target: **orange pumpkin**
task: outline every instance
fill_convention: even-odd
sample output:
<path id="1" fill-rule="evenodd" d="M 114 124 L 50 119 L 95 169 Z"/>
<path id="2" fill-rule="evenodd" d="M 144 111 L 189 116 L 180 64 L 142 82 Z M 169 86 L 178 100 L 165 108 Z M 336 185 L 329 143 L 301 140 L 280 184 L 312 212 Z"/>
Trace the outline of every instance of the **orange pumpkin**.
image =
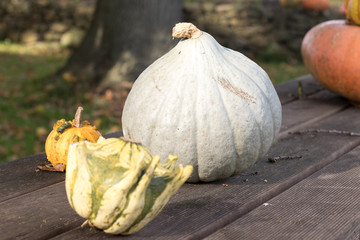
<path id="1" fill-rule="evenodd" d="M 88 121 L 81 121 L 81 114 L 84 108 L 79 107 L 76 112 L 74 121 L 67 121 L 64 119 L 59 120 L 54 124 L 53 129 L 48 136 L 45 145 L 45 151 L 47 158 L 56 169 L 60 171 L 65 169 L 66 167 L 68 150 L 70 145 L 73 143 L 86 140 L 92 142 L 96 142 L 101 135 L 97 128 L 93 126 L 92 127 Z M 63 166 L 58 166 L 61 164 Z"/>
<path id="2" fill-rule="evenodd" d="M 360 27 L 355 25 L 349 25 L 346 20 L 330 20 L 315 26 L 306 34 L 303 40 L 301 50 L 303 60 L 307 69 L 324 87 L 345 97 L 357 103 L 360 103 L 360 69 L 359 65 L 360 59 L 360 49 L 358 49 L 360 42 Z"/>
<path id="3" fill-rule="evenodd" d="M 329 8 L 330 5 L 329 0 L 302 0 L 301 3 L 303 7 L 304 8 L 308 10 L 319 11 L 323 11 Z"/>

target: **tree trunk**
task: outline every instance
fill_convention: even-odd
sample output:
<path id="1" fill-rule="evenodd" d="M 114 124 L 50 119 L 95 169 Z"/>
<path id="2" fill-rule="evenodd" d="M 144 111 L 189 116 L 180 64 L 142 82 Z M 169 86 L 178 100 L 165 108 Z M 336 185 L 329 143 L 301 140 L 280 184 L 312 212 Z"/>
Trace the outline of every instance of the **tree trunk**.
<path id="1" fill-rule="evenodd" d="M 98 0 L 96 6 L 93 21 L 81 45 L 72 54 L 62 72 L 70 72 L 72 75 L 85 77 L 102 89 L 110 88 L 115 89 L 121 88 L 121 82 L 133 82 L 144 69 L 155 60 L 165 53 L 176 43 L 172 41 L 171 33 L 172 27 L 180 20 L 182 0 Z"/>

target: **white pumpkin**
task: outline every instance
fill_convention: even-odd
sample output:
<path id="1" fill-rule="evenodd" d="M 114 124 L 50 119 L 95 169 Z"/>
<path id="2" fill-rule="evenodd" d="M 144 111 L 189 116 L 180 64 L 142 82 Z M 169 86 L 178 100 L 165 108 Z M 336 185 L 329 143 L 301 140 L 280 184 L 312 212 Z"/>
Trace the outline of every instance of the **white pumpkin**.
<path id="1" fill-rule="evenodd" d="M 190 23 L 178 23 L 173 30 L 173 37 L 184 38 L 175 47 L 148 67 L 136 80 L 129 94 L 125 104 L 122 119 L 122 126 L 125 137 L 133 139 L 140 142 L 146 146 L 154 153 L 165 159 L 170 154 L 178 156 L 178 164 L 192 165 L 195 170 L 187 182 L 212 181 L 228 177 L 242 172 L 250 167 L 266 153 L 276 139 L 281 125 L 281 105 L 276 92 L 266 72 L 255 63 L 240 53 L 222 46 L 208 33 L 202 32 Z"/>

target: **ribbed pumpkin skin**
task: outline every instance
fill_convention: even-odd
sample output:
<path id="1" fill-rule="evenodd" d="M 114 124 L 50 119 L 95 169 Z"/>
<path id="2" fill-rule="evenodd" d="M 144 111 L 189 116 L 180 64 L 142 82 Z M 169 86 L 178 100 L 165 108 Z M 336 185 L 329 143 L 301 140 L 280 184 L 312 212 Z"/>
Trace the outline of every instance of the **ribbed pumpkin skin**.
<path id="1" fill-rule="evenodd" d="M 178 163 L 185 165 L 193 165 L 194 171 L 188 182 L 209 181 L 225 178 L 243 171 L 251 166 L 266 153 L 276 138 L 281 124 L 281 106 L 277 95 L 272 84 L 267 75 L 260 67 L 240 53 L 223 47 L 210 35 L 204 32 L 199 38 L 182 40 L 169 52 L 149 66 L 139 77 L 135 82 L 129 94 L 124 107 L 122 118 L 123 131 L 125 136 L 141 142 L 150 149 L 153 153 L 158 154 L 163 158 L 171 153 L 179 157 Z"/>
<path id="2" fill-rule="evenodd" d="M 143 145 L 118 138 L 103 139 L 101 137 L 97 143 L 81 142 L 71 145 L 69 149 L 68 162 L 66 173 L 65 185 L 68 200 L 71 206 L 81 217 L 86 218 L 89 224 L 112 234 L 131 234 L 141 229 L 159 213 L 174 193 L 180 188 L 190 175 L 192 171 L 192 166 L 179 167 L 175 168 L 176 157 L 170 155 L 167 162 L 159 164 L 160 158 L 151 154 Z"/>
<path id="3" fill-rule="evenodd" d="M 332 20 L 320 24 L 312 28 L 306 35 L 303 40 L 301 49 L 303 60 L 307 69 L 323 86 L 329 90 L 337 93 L 355 102 L 360 103 L 360 69 L 359 65 L 360 61 L 360 52 L 358 48 L 360 41 L 360 27 L 353 25 L 347 25 L 345 20 Z"/>
<path id="4" fill-rule="evenodd" d="M 47 157 L 47 159 L 51 162 L 53 166 L 60 163 L 66 168 L 68 149 L 71 144 L 80 141 L 88 140 L 86 141 L 96 142 L 101 135 L 99 131 L 95 127 L 91 126 L 89 122 L 85 121 L 82 122 L 82 127 L 73 127 L 73 121 L 65 121 L 64 119 L 60 119 L 54 124 L 53 129 L 48 136 L 45 143 L 45 150 Z M 60 132 L 61 128 L 63 128 L 68 123 L 69 127 Z"/>

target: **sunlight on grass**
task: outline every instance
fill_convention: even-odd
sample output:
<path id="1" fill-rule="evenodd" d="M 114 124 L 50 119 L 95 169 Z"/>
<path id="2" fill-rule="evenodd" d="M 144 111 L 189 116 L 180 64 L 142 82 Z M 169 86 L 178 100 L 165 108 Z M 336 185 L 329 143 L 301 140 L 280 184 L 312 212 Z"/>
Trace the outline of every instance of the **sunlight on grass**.
<path id="1" fill-rule="evenodd" d="M 65 63 L 70 54 L 70 51 L 62 48 L 55 44 L 45 44 L 25 45 L 6 42 L 0 42 L 0 130 L 5 133 L 0 138 L 0 162 L 5 161 L 9 161 L 44 151 L 44 146 L 46 138 L 52 129 L 54 123 L 59 119 L 73 120 L 76 108 L 80 105 L 84 106 L 83 120 L 87 120 L 101 129 L 103 134 L 119 129 L 120 123 L 119 115 L 108 109 L 109 101 L 101 95 L 95 95 L 88 91 L 86 80 L 76 83 L 70 82 L 62 77 L 55 78 L 54 75 Z M 99 111 L 99 101 L 102 105 Z"/>
<path id="2" fill-rule="evenodd" d="M 37 43 L 29 45 L 26 45 L 18 43 L 13 43 L 7 40 L 7 41 L 0 42 L 0 52 L 4 52 L 9 54 L 13 53 L 14 54 L 18 54 L 39 55 L 49 55 L 55 52 L 59 53 L 60 51 L 63 52 L 69 52 L 60 48 L 59 44 L 55 43 Z"/>
<path id="3" fill-rule="evenodd" d="M 43 143 L 46 137 L 43 129 L 49 129 L 49 118 L 44 116 L 46 99 L 42 93 L 44 92 L 44 87 L 38 84 L 39 79 L 43 78 L 52 74 L 65 63 L 68 53 L 58 48 L 50 47 L 43 45 L 26 46 L 21 44 L 14 44 L 7 42 L 2 42 L 0 45 L 0 100 L 0 110 L 1 114 L 0 123 L 1 129 L 7 133 L 0 138 L 0 160 L 6 161 L 29 155 L 43 151 Z"/>
<path id="4" fill-rule="evenodd" d="M 258 64 L 259 65 L 266 71 L 274 85 L 290 80 L 303 75 L 308 74 L 308 72 L 306 68 L 303 63 L 299 61 L 281 62 L 263 62 L 259 61 Z"/>
<path id="5" fill-rule="evenodd" d="M 12 83 L 10 88 L 19 87 L 19 81 L 23 82 L 30 79 L 43 77 L 52 73 L 64 64 L 68 55 L 68 51 L 64 51 L 59 48 L 52 47 L 48 47 L 44 45 L 39 45 L 27 46 L 19 44 L 12 44 L 4 42 L 0 44 L 0 83 L 5 84 Z"/>

